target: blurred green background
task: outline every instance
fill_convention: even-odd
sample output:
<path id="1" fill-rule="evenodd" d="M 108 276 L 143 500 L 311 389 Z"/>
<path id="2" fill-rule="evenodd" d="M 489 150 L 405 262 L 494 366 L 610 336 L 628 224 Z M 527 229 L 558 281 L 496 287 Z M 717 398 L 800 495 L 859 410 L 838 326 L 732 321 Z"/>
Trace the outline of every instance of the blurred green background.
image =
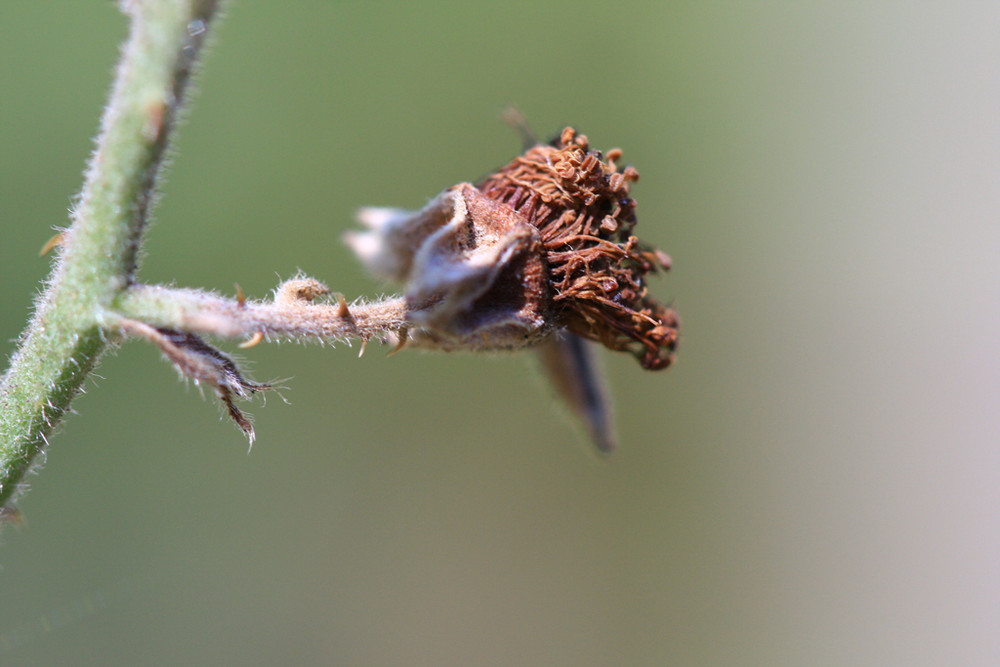
<path id="1" fill-rule="evenodd" d="M 245 351 L 257 379 L 288 378 L 286 398 L 252 406 L 259 438 L 252 451 L 214 403 L 183 384 L 150 346 L 132 342 L 107 359 L 61 430 L 22 504 L 27 525 L 4 530 L 0 550 L 0 663 L 15 665 L 195 664 L 478 665 L 992 665 L 1000 663 L 1000 354 L 995 339 L 1000 323 L 1000 7 L 994 3 L 292 3 L 234 2 L 217 29 L 149 235 L 142 279 L 261 296 L 300 268 L 350 296 L 381 293 L 339 240 L 362 204 L 418 207 L 448 185 L 480 177 L 520 151 L 518 137 L 496 119 L 513 102 L 543 136 L 573 123 L 599 148 L 621 147 L 643 177 L 635 189 L 642 237 L 671 253 L 676 270 L 651 288 L 676 304 L 683 322 L 679 364 L 665 374 L 646 373 L 624 355 L 603 354 L 616 400 L 620 450 L 608 463 L 592 455 L 526 357 L 405 354 L 282 345 Z M 112 2 L 46 2 L 0 4 L 0 340 L 8 356 L 50 263 L 37 250 L 68 215 L 127 25 Z"/>

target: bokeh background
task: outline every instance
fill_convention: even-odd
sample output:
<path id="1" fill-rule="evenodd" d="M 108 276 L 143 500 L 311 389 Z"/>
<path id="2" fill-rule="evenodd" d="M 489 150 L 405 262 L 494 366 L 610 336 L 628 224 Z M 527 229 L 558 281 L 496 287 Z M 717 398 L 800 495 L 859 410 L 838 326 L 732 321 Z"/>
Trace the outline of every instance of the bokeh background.
<path id="1" fill-rule="evenodd" d="M 620 450 L 609 462 L 594 457 L 527 357 L 405 354 L 295 346 L 261 346 L 244 353 L 258 379 L 287 378 L 286 399 L 253 406 L 259 438 L 252 451 L 214 403 L 183 384 L 150 346 L 132 342 L 107 359 L 57 436 L 22 505 L 27 524 L 4 530 L 0 550 L 0 664 L 677 665 L 1000 665 L 1000 183 L 1000 5 L 986 2 L 263 3 L 235 2 L 217 29 L 148 240 L 143 279 L 261 296 L 300 268 L 350 296 L 382 293 L 339 242 L 357 207 L 368 204 L 417 207 L 451 183 L 476 179 L 520 151 L 519 138 L 497 119 L 505 104 L 516 103 L 542 136 L 575 124 L 600 148 L 621 147 L 643 176 L 635 191 L 642 235 L 673 255 L 675 270 L 651 289 L 675 303 L 684 321 L 679 363 L 665 374 L 646 373 L 624 355 L 603 354 L 616 400 Z M 112 2 L 49 2 L 0 4 L 0 346 L 8 356 L 50 263 L 37 250 L 67 217 L 127 26 Z"/>

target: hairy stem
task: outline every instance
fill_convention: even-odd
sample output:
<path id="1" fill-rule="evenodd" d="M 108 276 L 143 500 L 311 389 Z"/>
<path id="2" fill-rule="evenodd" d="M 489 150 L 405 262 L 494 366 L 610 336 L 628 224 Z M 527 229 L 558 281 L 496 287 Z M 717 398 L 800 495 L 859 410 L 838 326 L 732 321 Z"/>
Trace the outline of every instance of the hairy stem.
<path id="1" fill-rule="evenodd" d="M 265 336 L 302 340 L 310 338 L 338 341 L 353 339 L 365 340 L 400 332 L 408 327 L 406 300 L 400 297 L 374 303 L 348 305 L 343 301 L 337 304 L 311 303 L 313 298 L 327 291 L 313 280 L 289 280 L 280 287 L 274 302 L 261 302 L 230 299 L 198 290 L 157 286 L 135 285 L 126 290 L 113 305 L 115 313 L 126 319 L 140 321 L 155 327 L 225 338 L 235 338 L 261 334 Z M 108 325 L 114 325 L 113 314 L 108 313 Z"/>
<path id="2" fill-rule="evenodd" d="M 215 0 L 125 0 L 120 4 L 131 16 L 130 36 L 123 50 L 110 100 L 104 114 L 96 149 L 87 170 L 85 183 L 69 229 L 65 232 L 59 258 L 0 385 L 0 509 L 9 508 L 23 478 L 111 340 L 102 326 L 108 307 L 132 281 L 137 269 L 137 256 L 163 158 L 191 75 L 218 4 Z"/>
<path id="3" fill-rule="evenodd" d="M 105 326 L 131 336 L 142 338 L 157 345 L 183 376 L 211 389 L 225 405 L 230 416 L 253 444 L 255 435 L 252 422 L 236 404 L 236 399 L 248 399 L 258 392 L 269 389 L 271 385 L 256 383 L 244 376 L 235 361 L 205 341 L 202 337 L 248 337 L 241 347 L 251 347 L 264 339 L 276 337 L 299 341 L 311 339 L 335 341 L 362 340 L 362 352 L 370 338 L 394 339 L 398 349 L 407 339 L 409 312 L 406 299 L 398 297 L 375 303 L 349 305 L 342 295 L 336 294 L 336 304 L 314 302 L 330 292 L 325 285 L 313 279 L 300 277 L 286 281 L 276 290 L 273 302 L 246 301 L 241 294 L 234 300 L 204 291 L 160 286 L 133 285 L 122 293 L 105 315 Z"/>

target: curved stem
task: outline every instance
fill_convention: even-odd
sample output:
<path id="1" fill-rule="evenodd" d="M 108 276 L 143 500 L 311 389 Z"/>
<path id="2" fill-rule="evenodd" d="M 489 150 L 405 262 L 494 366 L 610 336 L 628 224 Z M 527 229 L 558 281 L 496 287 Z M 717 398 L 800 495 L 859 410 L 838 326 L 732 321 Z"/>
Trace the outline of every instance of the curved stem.
<path id="1" fill-rule="evenodd" d="M 87 169 L 85 184 L 69 228 L 63 236 L 62 251 L 0 386 L 0 509 L 9 508 L 23 478 L 107 346 L 109 335 L 100 327 L 104 311 L 132 281 L 137 268 L 137 256 L 161 165 L 190 78 L 218 3 L 214 0 L 125 0 L 121 4 L 132 18 L 129 39 L 124 47 L 111 97 L 104 114 L 96 150 Z"/>

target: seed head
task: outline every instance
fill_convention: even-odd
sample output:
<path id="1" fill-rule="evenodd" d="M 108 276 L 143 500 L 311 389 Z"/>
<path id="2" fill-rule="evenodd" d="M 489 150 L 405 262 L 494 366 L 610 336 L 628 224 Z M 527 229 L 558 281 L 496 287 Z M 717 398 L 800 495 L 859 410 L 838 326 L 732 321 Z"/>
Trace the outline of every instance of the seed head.
<path id="1" fill-rule="evenodd" d="M 639 178 L 634 167 L 617 168 L 621 150 L 610 150 L 606 157 L 590 149 L 586 137 L 567 127 L 553 144 L 535 146 L 476 185 L 464 183 L 451 187 L 418 212 L 376 208 L 363 209 L 359 217 L 369 230 L 348 234 L 348 242 L 371 271 L 386 278 L 405 283 L 414 343 L 448 349 L 513 349 L 537 344 L 559 329 L 599 342 L 611 349 L 631 352 L 646 369 L 664 369 L 674 360 L 678 323 L 676 312 L 648 297 L 645 275 L 670 268 L 669 256 L 641 243 L 633 234 L 636 202 L 630 197 L 630 185 Z"/>
<path id="2" fill-rule="evenodd" d="M 363 209 L 358 216 L 367 229 L 348 233 L 347 241 L 372 272 L 405 285 L 403 295 L 373 303 L 351 302 L 314 279 L 298 276 L 281 284 L 271 301 L 249 301 L 238 286 L 235 300 L 198 290 L 132 285 L 119 305 L 123 312 L 106 314 L 123 333 L 143 337 L 157 344 L 183 375 L 214 390 L 233 419 L 253 442 L 253 426 L 235 403 L 271 387 L 248 380 L 234 360 L 209 344 L 203 335 L 245 338 L 244 348 L 275 338 L 339 342 L 371 339 L 395 343 L 395 352 L 407 344 L 447 350 L 506 350 L 533 347 L 554 387 L 584 424 L 599 452 L 610 452 L 615 446 L 609 399 L 588 339 L 635 356 L 645 369 L 664 369 L 673 362 L 679 322 L 674 311 L 649 297 L 644 277 L 670 266 L 668 255 L 643 244 L 633 234 L 636 205 L 629 192 L 639 175 L 633 167 L 618 168 L 622 151 L 592 152 L 585 137 L 568 128 L 551 144 L 535 145 L 477 184 L 463 182 L 447 189 L 417 212 L 380 208 Z"/>

